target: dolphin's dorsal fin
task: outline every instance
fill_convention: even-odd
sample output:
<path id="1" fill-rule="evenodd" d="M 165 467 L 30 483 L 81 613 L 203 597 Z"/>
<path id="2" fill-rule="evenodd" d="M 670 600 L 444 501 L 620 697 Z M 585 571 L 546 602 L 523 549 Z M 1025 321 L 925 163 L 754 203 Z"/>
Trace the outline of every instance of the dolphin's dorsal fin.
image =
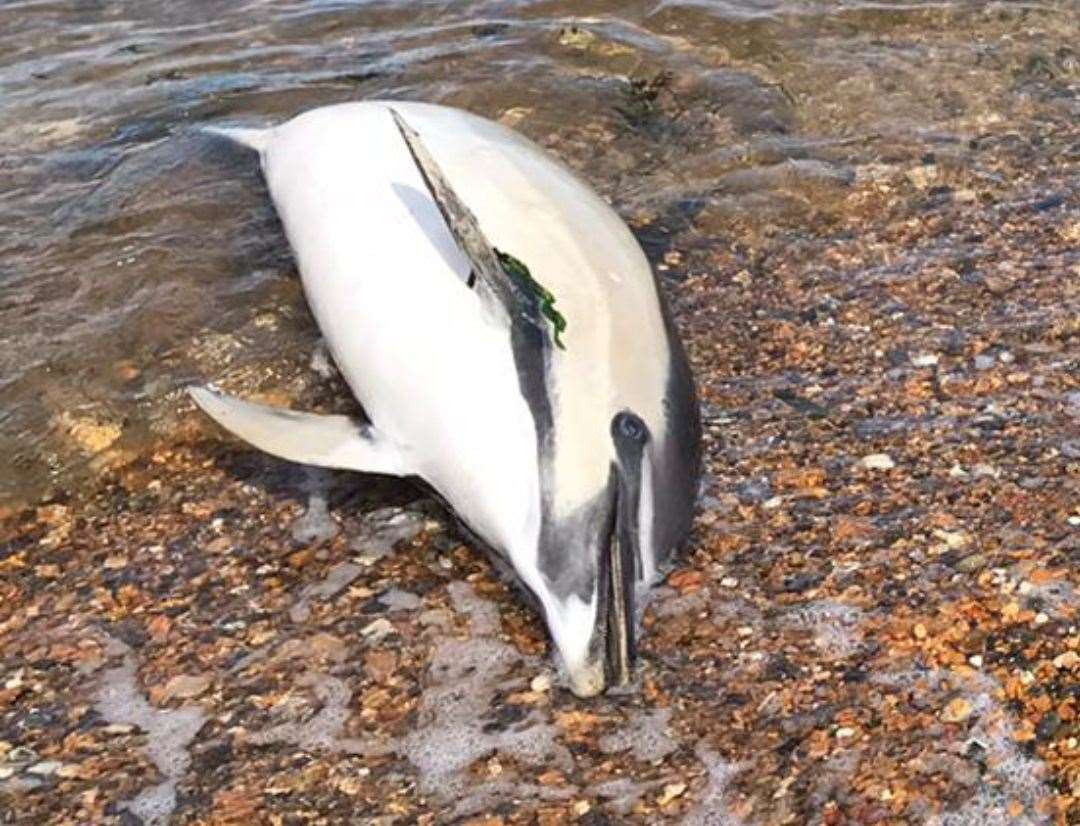
<path id="1" fill-rule="evenodd" d="M 190 387 L 188 392 L 201 409 L 227 430 L 257 448 L 280 458 L 303 464 L 397 476 L 412 475 L 416 471 L 411 470 L 397 446 L 377 432 L 372 426 L 347 416 L 305 413 L 248 402 L 227 395 L 211 387 Z"/>

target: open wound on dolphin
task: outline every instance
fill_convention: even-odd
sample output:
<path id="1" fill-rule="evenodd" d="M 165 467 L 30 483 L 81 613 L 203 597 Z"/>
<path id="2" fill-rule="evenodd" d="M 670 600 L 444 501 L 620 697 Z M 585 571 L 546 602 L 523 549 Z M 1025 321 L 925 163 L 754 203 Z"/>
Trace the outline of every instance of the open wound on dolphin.
<path id="1" fill-rule="evenodd" d="M 555 307 L 555 297 L 550 291 L 537 282 L 523 262 L 515 257 L 496 248 L 495 252 L 503 269 L 522 293 L 531 294 L 538 303 L 541 314 L 550 321 L 553 329 L 553 339 L 559 349 L 566 349 L 560 338 L 561 333 L 566 329 L 566 319 Z"/>

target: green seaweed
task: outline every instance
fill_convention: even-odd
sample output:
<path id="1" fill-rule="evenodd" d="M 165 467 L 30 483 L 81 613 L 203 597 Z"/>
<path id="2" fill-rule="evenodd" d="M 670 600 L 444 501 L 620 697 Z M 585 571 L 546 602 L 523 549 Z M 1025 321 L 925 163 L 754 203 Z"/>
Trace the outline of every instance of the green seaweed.
<path id="1" fill-rule="evenodd" d="M 504 270 L 518 288 L 537 297 L 542 315 L 551 323 L 553 330 L 553 340 L 560 350 L 566 349 L 560 338 L 560 334 L 566 329 L 567 323 L 565 317 L 554 307 L 556 300 L 553 294 L 534 279 L 528 268 L 520 260 L 509 254 L 496 249 L 495 252 Z"/>

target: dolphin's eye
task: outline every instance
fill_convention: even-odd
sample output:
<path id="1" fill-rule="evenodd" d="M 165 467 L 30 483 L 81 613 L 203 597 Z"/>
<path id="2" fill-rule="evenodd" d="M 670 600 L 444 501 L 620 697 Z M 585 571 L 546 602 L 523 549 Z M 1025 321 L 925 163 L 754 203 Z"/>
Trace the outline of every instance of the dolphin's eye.
<path id="1" fill-rule="evenodd" d="M 613 434 L 616 438 L 639 442 L 645 440 L 647 432 L 645 425 L 641 418 L 633 413 L 625 411 L 615 416 L 612 423 Z"/>

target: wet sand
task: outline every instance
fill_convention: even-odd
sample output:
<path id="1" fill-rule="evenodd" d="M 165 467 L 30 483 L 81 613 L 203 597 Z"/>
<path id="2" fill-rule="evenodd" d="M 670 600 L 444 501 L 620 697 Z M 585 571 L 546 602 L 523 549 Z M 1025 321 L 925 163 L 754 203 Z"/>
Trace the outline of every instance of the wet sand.
<path id="1" fill-rule="evenodd" d="M 725 117 L 723 72 L 639 73 L 573 124 L 546 119 L 541 105 L 480 111 L 512 122 L 582 171 L 628 218 L 657 267 L 699 380 L 706 421 L 707 482 L 688 550 L 645 614 L 638 682 L 627 694 L 577 701 L 554 670 L 540 621 L 422 489 L 404 483 L 302 469 L 247 451 L 202 419 L 173 389 L 161 395 L 153 438 L 125 441 L 123 421 L 76 407 L 58 437 L 89 462 L 83 481 L 5 503 L 0 519 L 0 823 L 330 823 L 1067 824 L 1080 822 L 1080 347 L 1080 223 L 1075 53 L 1049 47 L 1063 17 L 972 11 L 990 54 L 965 82 L 947 71 L 950 39 L 913 14 L 861 46 L 921 53 L 921 127 L 878 131 L 891 92 L 859 78 L 784 72 L 782 93 L 736 111 L 780 118 L 782 130 Z M 275 293 L 227 328 L 203 328 L 166 360 L 172 376 L 214 376 L 231 390 L 306 409 L 350 410 L 290 281 L 274 278 Z M 617 76 L 620 43 L 587 26 L 550 35 L 600 78 Z M 769 62 L 728 45 L 724 57 L 691 50 L 692 59 L 765 75 Z M 138 358 L 106 362 L 121 386 L 159 368 Z M 242 159 L 214 149 L 227 172 L 244 169 Z M 284 336 L 294 343 L 282 352 L 263 349 Z M 665 165 L 685 146 L 685 164 Z"/>

